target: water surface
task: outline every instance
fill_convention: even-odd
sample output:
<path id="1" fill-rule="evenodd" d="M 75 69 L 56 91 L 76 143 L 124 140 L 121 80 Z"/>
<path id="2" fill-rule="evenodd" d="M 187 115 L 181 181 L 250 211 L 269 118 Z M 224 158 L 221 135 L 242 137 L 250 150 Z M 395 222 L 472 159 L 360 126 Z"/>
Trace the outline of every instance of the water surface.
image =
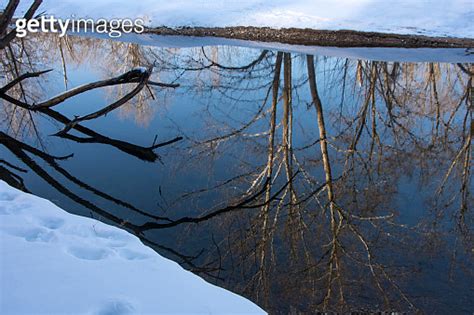
<path id="1" fill-rule="evenodd" d="M 310 313 L 318 311 L 385 311 L 470 314 L 474 310 L 472 220 L 472 78 L 469 64 L 388 62 L 363 60 L 229 46 L 166 48 L 80 37 L 37 36 L 14 44 L 2 53 L 2 86 L 22 73 L 50 69 L 54 71 L 21 82 L 6 94 L 31 105 L 80 85 L 117 76 L 139 66 L 154 64 L 152 81 L 179 84 L 176 88 L 148 85 L 130 101 L 103 116 L 78 123 L 64 132 L 65 122 L 98 111 L 131 91 L 137 84 L 123 84 L 89 91 L 43 111 L 26 110 L 2 99 L 0 135 L 0 178 L 16 186 L 52 201 L 69 212 L 95 218 L 123 228 L 139 236 L 144 243 L 208 281 L 249 298 L 270 313 Z"/>

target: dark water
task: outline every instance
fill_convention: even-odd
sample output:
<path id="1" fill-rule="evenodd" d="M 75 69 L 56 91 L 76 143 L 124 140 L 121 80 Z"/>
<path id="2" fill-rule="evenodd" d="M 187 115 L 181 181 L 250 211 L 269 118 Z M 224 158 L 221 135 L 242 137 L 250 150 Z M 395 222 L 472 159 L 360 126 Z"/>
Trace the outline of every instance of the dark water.
<path id="1" fill-rule="evenodd" d="M 247 297 L 271 313 L 312 313 L 318 311 L 389 311 L 449 314 L 470 314 L 474 311 L 473 262 L 472 105 L 468 64 L 380 62 L 316 56 L 223 46 L 199 48 L 157 48 L 95 39 L 40 37 L 13 43 L 11 49 L 2 50 L 2 86 L 22 73 L 50 69 L 55 71 L 18 83 L 7 95 L 33 105 L 79 85 L 115 77 L 136 67 L 156 63 L 151 80 L 180 85 L 174 88 L 149 85 L 127 103 L 103 116 L 80 122 L 62 134 L 66 120 L 84 116 L 109 105 L 136 87 L 137 83 L 111 86 L 82 93 L 44 111 L 30 111 L 1 100 L 0 177 L 11 184 L 50 200 L 69 212 L 93 217 L 136 233 L 146 245 L 213 283 Z"/>

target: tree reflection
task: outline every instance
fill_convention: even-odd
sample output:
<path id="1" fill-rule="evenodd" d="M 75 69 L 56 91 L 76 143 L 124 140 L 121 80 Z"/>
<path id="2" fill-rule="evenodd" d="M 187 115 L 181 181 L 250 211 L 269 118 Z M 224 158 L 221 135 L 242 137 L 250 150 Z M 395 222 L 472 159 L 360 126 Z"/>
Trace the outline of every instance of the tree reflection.
<path id="1" fill-rule="evenodd" d="M 312 313 L 318 311 L 371 311 L 432 312 L 434 303 L 447 304 L 442 296 L 446 291 L 420 298 L 433 283 L 420 287 L 416 283 L 434 277 L 459 289 L 466 283 L 455 279 L 472 279 L 472 184 L 471 180 L 472 100 L 472 69 L 470 65 L 382 62 L 295 55 L 287 52 L 258 51 L 228 47 L 173 49 L 142 46 L 135 44 L 71 37 L 63 39 L 40 35 L 3 51 L 2 70 L 5 80 L 0 91 L 4 113 L 0 142 L 15 158 L 0 160 L 0 177 L 15 187 L 27 190 L 29 173 L 34 173 L 64 196 L 99 216 L 136 234 L 147 244 L 212 282 L 247 296 L 272 313 Z M 51 156 L 40 129 L 33 133 L 35 144 L 31 145 L 22 130 L 34 130 L 38 114 L 49 118 L 60 126 L 55 135 L 76 145 L 105 144 L 144 162 L 155 162 L 160 158 L 154 150 L 185 138 L 165 167 L 173 170 L 178 186 L 170 179 L 164 183 L 175 188 L 175 194 L 158 193 L 167 200 L 157 209 L 144 209 L 108 193 L 109 187 L 95 187 L 71 172 L 62 163 L 76 156 Z M 42 64 L 55 64 L 54 59 L 60 60 L 66 91 L 60 95 L 65 99 L 72 95 L 68 73 L 70 65 L 92 61 L 103 66 L 102 72 L 107 79 L 90 84 L 107 88 L 110 99 L 125 100 L 70 119 L 55 107 L 58 97 L 46 98 L 40 93 L 43 83 Z M 151 123 L 157 111 L 166 107 L 163 96 L 194 102 L 195 114 L 192 119 L 204 123 L 195 127 L 189 122 L 175 121 L 177 138 L 147 147 L 106 136 L 85 125 L 116 109 L 145 127 Z M 68 185 L 75 185 L 114 205 L 107 209 L 70 189 Z M 432 260 L 451 264 L 452 275 L 433 275 L 438 271 L 422 265 Z M 189 175 L 196 173 L 208 183 L 196 182 L 193 190 L 186 190 Z M 127 70 L 155 63 L 152 80 L 150 71 Z M 418 184 L 415 198 L 403 189 L 413 190 L 413 183 Z M 417 212 L 411 208 L 409 197 L 422 208 Z M 59 174 L 66 178 L 67 185 L 54 178 Z M 128 84 L 141 87 L 135 94 Z M 114 207 L 126 208 L 125 216 Z M 39 164 L 39 159 L 48 164 L 48 169 Z M 436 254 L 452 257 L 439 260 Z M 27 73 L 34 78 L 22 78 Z"/>

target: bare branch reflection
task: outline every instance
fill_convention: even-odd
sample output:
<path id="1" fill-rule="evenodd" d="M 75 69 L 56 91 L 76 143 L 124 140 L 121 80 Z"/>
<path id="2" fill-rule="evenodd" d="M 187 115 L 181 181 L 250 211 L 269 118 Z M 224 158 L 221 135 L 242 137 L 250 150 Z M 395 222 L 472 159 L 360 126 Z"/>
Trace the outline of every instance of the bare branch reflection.
<path id="1" fill-rule="evenodd" d="M 235 47 L 163 48 L 77 37 L 40 36 L 12 42 L 2 52 L 0 96 L 2 110 L 0 178 L 24 190 L 47 191 L 70 211 L 85 212 L 137 234 L 143 242 L 210 281 L 244 295 L 273 313 L 355 312 L 432 312 L 438 309 L 462 312 L 462 305 L 455 309 L 452 301 L 464 301 L 473 296 L 468 287 L 472 277 L 472 133 L 472 65 L 453 64 L 383 62 L 320 57 Z M 97 68 L 94 79 L 75 87 L 75 68 L 86 68 L 90 62 Z M 77 166 L 86 167 L 98 152 L 104 155 L 91 177 L 77 171 Z M 59 78 L 45 69 L 61 69 Z M 48 89 L 60 85 L 56 96 Z M 93 94 L 90 99 L 82 98 L 85 92 Z M 114 159 L 122 163 L 112 169 Z M 149 145 L 134 144 L 144 139 Z"/>

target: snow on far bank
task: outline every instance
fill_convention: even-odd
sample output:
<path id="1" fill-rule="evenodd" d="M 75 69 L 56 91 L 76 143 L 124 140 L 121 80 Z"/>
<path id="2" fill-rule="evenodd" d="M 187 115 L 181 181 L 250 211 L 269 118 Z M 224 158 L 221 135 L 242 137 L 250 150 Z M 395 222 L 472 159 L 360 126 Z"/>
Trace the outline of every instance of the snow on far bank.
<path id="1" fill-rule="evenodd" d="M 406 34 L 418 34 L 434 36 L 467 37 L 474 38 L 474 2 L 470 0 L 397 0 L 393 1 L 379 0 L 216 0 L 142 0 L 138 1 L 122 0 L 44 0 L 40 10 L 58 17 L 67 18 L 73 15 L 77 18 L 145 18 L 147 26 L 166 26 L 170 27 L 189 26 L 207 26 L 212 27 L 235 26 L 266 26 L 276 28 L 292 27 L 335 30 L 340 29 Z M 24 12 L 31 1 L 22 0 L 22 8 Z"/>
<path id="2" fill-rule="evenodd" d="M 0 314 L 7 314 L 168 314 L 172 313 L 201 314 L 259 314 L 264 313 L 260 308 L 242 297 L 208 283 L 197 276 L 183 269 L 176 263 L 162 257 L 141 243 L 138 238 L 127 232 L 92 219 L 69 214 L 48 201 L 15 189 L 0 180 Z"/>

